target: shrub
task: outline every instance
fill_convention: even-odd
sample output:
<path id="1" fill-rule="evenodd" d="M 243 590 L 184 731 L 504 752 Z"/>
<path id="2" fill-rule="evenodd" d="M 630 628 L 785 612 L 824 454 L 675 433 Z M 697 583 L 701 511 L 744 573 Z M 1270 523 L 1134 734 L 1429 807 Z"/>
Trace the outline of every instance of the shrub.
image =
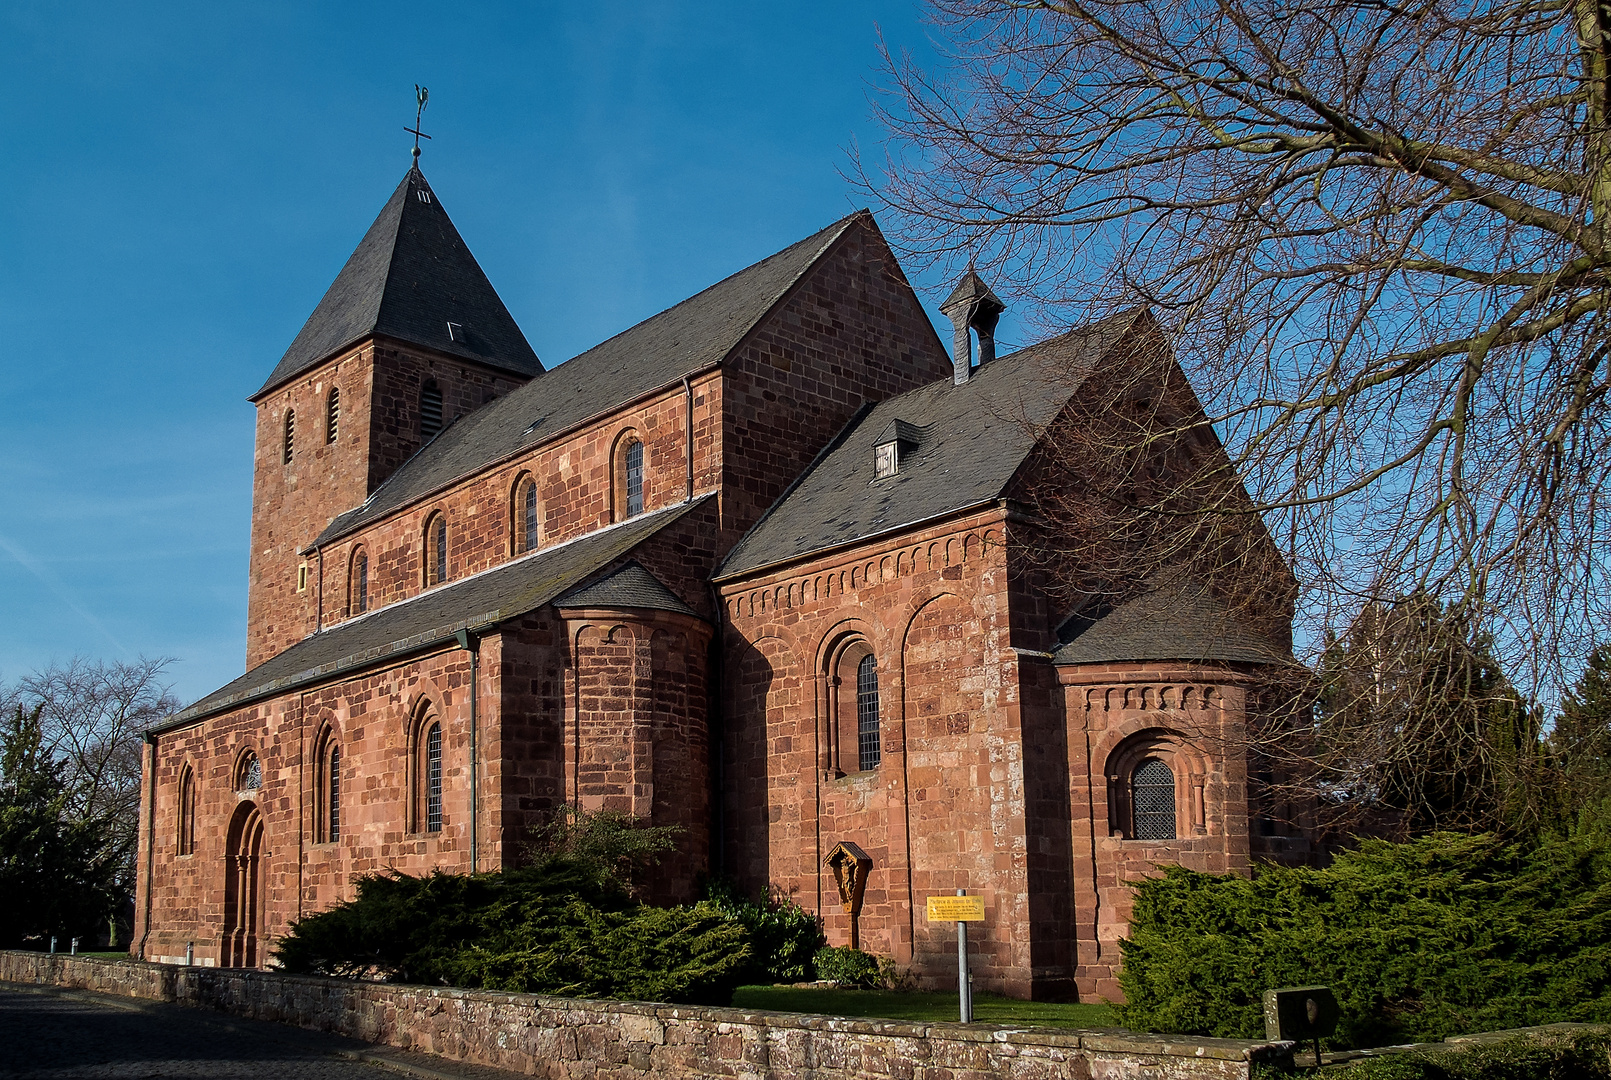
<path id="1" fill-rule="evenodd" d="M 377 976 L 393 980 L 540 993 L 711 1004 L 726 1004 L 749 965 L 750 951 L 745 927 L 708 903 L 686 908 L 657 908 L 636 904 L 597 875 L 594 864 L 555 856 L 533 870 L 470 876 L 435 873 L 419 878 L 396 873 L 359 879 L 356 899 L 296 922 L 275 951 L 279 965 L 290 972 L 352 977 Z"/>
<path id="2" fill-rule="evenodd" d="M 821 920 L 779 892 L 772 891 L 760 902 L 744 899 L 727 883 L 712 883 L 706 890 L 707 899 L 727 915 L 743 924 L 749 935 L 752 958 L 747 978 L 751 981 L 769 983 L 793 983 L 813 979 L 814 955 L 825 942 Z"/>
<path id="3" fill-rule="evenodd" d="M 1611 1040 L 1601 1034 L 1562 1039 L 1517 1037 L 1486 1046 L 1432 1050 L 1387 1055 L 1363 1061 L 1337 1073 L 1337 1080 L 1594 1080 L 1611 1077 L 1607 1055 Z"/>
<path id="4" fill-rule="evenodd" d="M 1160 877 L 1139 881 L 1120 981 L 1129 1002 L 1119 1009 L 1122 1024 L 1135 1029 L 1239 1037 L 1262 1036 L 1261 992 L 1268 987 L 1324 983 L 1334 988 L 1343 1012 L 1333 1046 L 1362 1046 L 1434 1040 L 1462 1032 L 1508 1029 L 1557 1021 L 1611 1019 L 1611 855 L 1603 840 L 1552 841 L 1527 850 L 1490 837 L 1441 834 L 1403 844 L 1369 841 L 1325 870 L 1264 868 L 1251 880 L 1167 868 Z"/>
<path id="5" fill-rule="evenodd" d="M 859 950 L 847 947 L 823 947 L 816 952 L 814 962 L 818 978 L 832 981 L 844 985 L 868 988 L 877 985 L 880 977 L 880 966 L 878 958 Z"/>
<path id="6" fill-rule="evenodd" d="M 553 858 L 593 874 L 601 886 L 618 889 L 636 896 L 644 878 L 662 854 L 674 850 L 677 839 L 685 830 L 680 825 L 654 826 L 617 809 L 586 810 L 566 804 L 555 808 L 542 823 L 531 828 L 524 852 L 531 867 L 540 869 Z"/>

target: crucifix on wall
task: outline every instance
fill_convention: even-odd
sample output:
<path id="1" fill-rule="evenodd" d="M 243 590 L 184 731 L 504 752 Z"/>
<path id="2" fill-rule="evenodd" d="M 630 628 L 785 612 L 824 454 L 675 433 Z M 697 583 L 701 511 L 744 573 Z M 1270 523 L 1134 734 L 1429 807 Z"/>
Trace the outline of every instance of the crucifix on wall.
<path id="1" fill-rule="evenodd" d="M 855 843 L 843 840 L 831 851 L 826 860 L 826 865 L 832 870 L 843 906 L 850 919 L 850 947 L 859 950 L 859 919 L 867 878 L 872 867 L 872 859 Z"/>

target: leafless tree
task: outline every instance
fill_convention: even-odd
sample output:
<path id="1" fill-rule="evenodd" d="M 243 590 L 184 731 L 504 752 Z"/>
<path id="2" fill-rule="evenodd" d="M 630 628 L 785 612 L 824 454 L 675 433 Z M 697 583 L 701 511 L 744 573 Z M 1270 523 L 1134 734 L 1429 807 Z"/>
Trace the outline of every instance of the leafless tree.
<path id="1" fill-rule="evenodd" d="M 1611 213 L 1611 9 L 1589 0 L 1145 0 L 931 0 L 943 60 L 930 71 L 892 54 L 879 105 L 892 136 L 886 159 L 855 166 L 890 211 L 894 233 L 913 257 L 954 264 L 974 259 L 1007 299 L 1049 325 L 1146 305 L 1208 411 L 1184 424 L 1211 423 L 1249 493 L 1245 509 L 1211 499 L 1211 513 L 1259 515 L 1301 585 L 1300 634 L 1317 660 L 1329 627 L 1342 634 L 1368 605 L 1426 593 L 1454 606 L 1475 632 L 1492 632 L 1499 657 L 1528 692 L 1549 694 L 1608 629 L 1606 543 L 1597 524 L 1611 458 L 1606 355 L 1611 346 L 1611 249 L 1604 224 Z"/>
<path id="2" fill-rule="evenodd" d="M 141 734 L 147 727 L 179 710 L 180 704 L 163 678 L 171 658 L 140 658 L 132 662 L 95 660 L 76 657 L 64 664 L 52 663 L 0 688 L 0 708 L 41 708 L 42 738 L 49 754 L 66 764 L 65 774 L 71 793 L 70 813 L 79 820 L 103 819 L 109 823 L 114 853 L 132 884 L 140 800 Z"/>

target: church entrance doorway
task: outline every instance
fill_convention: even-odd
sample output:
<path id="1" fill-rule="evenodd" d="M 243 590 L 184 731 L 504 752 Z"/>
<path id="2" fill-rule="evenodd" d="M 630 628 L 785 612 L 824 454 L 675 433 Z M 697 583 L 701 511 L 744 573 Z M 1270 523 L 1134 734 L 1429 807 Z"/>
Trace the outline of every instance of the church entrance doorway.
<path id="1" fill-rule="evenodd" d="M 258 940 L 261 925 L 262 899 L 261 894 L 263 819 L 255 803 L 247 800 L 238 807 L 228 830 L 225 863 L 225 899 L 221 967 L 259 967 Z"/>

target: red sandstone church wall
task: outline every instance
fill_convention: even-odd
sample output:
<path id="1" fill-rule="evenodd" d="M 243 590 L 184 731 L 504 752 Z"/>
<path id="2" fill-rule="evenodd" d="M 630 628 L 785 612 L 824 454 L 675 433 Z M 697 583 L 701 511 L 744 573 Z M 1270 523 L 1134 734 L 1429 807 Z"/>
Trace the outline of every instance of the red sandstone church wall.
<path id="1" fill-rule="evenodd" d="M 873 228 L 851 227 L 837 245 L 735 352 L 727 367 L 723 495 L 724 549 L 733 545 L 806 467 L 864 401 L 878 401 L 950 375 L 950 360 L 888 247 Z"/>
<path id="2" fill-rule="evenodd" d="M 186 942 L 194 940 L 197 962 L 218 963 L 224 909 L 226 836 L 229 821 L 243 803 L 254 803 L 264 818 L 261 943 L 283 933 L 293 919 L 350 896 L 352 876 L 391 868 L 416 873 L 433 868 L 468 870 L 468 653 L 454 648 L 311 693 L 287 695 L 158 736 L 152 820 L 142 820 L 136 926 L 143 935 L 149 909 L 150 937 L 139 944 L 145 958 L 184 957 Z M 443 830 L 437 835 L 409 829 L 410 724 L 429 701 L 443 726 Z M 332 845 L 313 842 L 314 741 L 326 723 L 336 732 L 342 748 L 341 839 Z M 177 854 L 179 777 L 186 763 L 195 771 L 197 793 L 194 855 Z M 260 756 L 264 785 L 255 793 L 238 792 L 232 783 L 234 765 L 248 746 Z M 149 826 L 155 825 L 148 894 L 147 850 Z"/>
<path id="3" fill-rule="evenodd" d="M 1202 872 L 1246 874 L 1250 869 L 1245 761 L 1243 755 L 1247 675 L 1236 671 L 1188 665 L 1126 663 L 1062 669 L 1069 721 L 1069 778 L 1074 820 L 1079 987 L 1082 998 L 1123 999 L 1115 977 L 1120 961 L 1119 940 L 1126 935 L 1133 904 L 1128 882 L 1157 873 L 1160 865 L 1179 865 Z M 1162 757 L 1175 775 L 1177 836 L 1175 840 L 1134 840 L 1123 800 L 1129 773 L 1142 757 Z"/>
<path id="4" fill-rule="evenodd" d="M 517 387 L 522 380 L 465 365 L 429 359 L 425 354 L 368 343 L 295 379 L 258 402 L 248 602 L 247 666 L 248 670 L 314 631 L 320 606 L 317 562 L 298 555 L 335 517 L 361 503 L 418 445 L 418 398 L 421 378 L 434 377 L 444 394 L 444 418 Z M 327 442 L 328 393 L 332 385 L 340 387 L 339 439 Z M 283 462 L 286 408 L 295 409 L 294 459 Z M 332 567 L 325 557 L 326 617 L 330 614 L 331 571 L 344 583 L 344 567 Z M 299 565 L 309 563 L 308 588 L 299 592 Z"/>
<path id="5" fill-rule="evenodd" d="M 898 545 L 868 545 L 722 590 L 729 620 L 726 770 L 727 812 L 726 869 L 751 891 L 775 884 L 825 916 L 830 943 L 847 943 L 849 923 L 822 860 L 839 840 L 856 841 L 874 860 L 861 915 L 862 947 L 910 965 L 923 983 L 935 987 L 956 976 L 954 927 L 930 927 L 922 912 L 928 895 L 963 888 L 986 898 L 987 922 L 970 936 L 980 987 L 1026 995 L 1032 991 L 1024 738 L 1019 726 L 1019 661 L 1010 644 L 1003 514 L 995 510 L 911 534 Z M 872 772 L 825 778 L 830 657 L 845 635 L 862 635 L 878 657 L 884 761 Z"/>
<path id="6" fill-rule="evenodd" d="M 513 558 L 512 533 L 517 482 L 529 474 L 537 478 L 539 497 L 539 544 L 546 547 L 601 528 L 613 520 L 618 449 L 625 432 L 635 432 L 645 445 L 645 511 L 677 504 L 687 496 L 687 398 L 680 386 L 566 437 L 466 480 L 431 498 L 412 505 L 337 542 L 325 554 L 324 625 L 329 627 L 350 617 L 352 556 L 361 544 L 369 558 L 369 608 L 374 609 L 418 594 L 424 587 L 424 530 L 430 517 L 440 511 L 448 520 L 450 578 L 457 579 Z M 693 383 L 695 492 L 713 489 L 719 472 L 720 377 L 713 374 Z"/>

